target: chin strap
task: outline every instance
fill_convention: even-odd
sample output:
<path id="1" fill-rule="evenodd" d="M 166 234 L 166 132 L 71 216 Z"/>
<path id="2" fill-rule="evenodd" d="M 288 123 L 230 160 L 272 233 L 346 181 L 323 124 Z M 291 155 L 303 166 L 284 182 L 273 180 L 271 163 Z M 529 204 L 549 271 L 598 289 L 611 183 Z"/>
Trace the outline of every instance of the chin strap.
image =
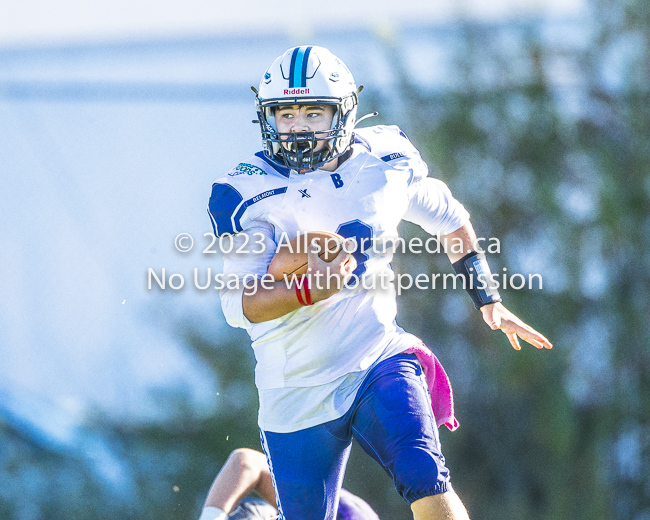
<path id="1" fill-rule="evenodd" d="M 303 162 L 303 152 L 300 148 L 296 147 L 296 150 L 295 155 L 296 159 L 297 167 L 300 168 Z"/>

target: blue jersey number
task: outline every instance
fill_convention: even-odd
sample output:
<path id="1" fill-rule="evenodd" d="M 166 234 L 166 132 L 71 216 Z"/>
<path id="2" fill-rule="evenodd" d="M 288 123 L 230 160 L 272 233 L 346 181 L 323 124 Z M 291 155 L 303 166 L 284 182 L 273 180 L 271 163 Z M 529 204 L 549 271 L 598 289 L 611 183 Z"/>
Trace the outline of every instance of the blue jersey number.
<path id="1" fill-rule="evenodd" d="M 355 238 L 357 246 L 355 251 L 352 256 L 354 257 L 357 263 L 357 267 L 353 273 L 360 278 L 366 270 L 366 266 L 365 262 L 370 258 L 364 251 L 369 249 L 372 245 L 373 230 L 369 225 L 357 219 L 351 221 L 341 224 L 338 228 L 336 232 L 345 238 Z"/>

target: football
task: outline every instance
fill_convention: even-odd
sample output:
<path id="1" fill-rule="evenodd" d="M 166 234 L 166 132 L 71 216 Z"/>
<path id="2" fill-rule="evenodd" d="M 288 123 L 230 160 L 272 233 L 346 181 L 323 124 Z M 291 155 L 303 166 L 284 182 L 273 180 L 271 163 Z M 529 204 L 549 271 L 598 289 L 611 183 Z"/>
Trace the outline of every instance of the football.
<path id="1" fill-rule="evenodd" d="M 302 275 L 307 272 L 308 264 L 308 257 L 307 252 L 313 240 L 315 240 L 320 250 L 319 257 L 326 262 L 330 262 L 337 256 L 341 249 L 341 244 L 344 238 L 338 234 L 322 231 L 313 231 L 315 232 L 300 233 L 288 242 L 280 243 L 278 246 L 277 252 L 268 268 L 268 273 L 277 281 L 283 280 L 285 275 L 288 277 L 295 275 Z"/>

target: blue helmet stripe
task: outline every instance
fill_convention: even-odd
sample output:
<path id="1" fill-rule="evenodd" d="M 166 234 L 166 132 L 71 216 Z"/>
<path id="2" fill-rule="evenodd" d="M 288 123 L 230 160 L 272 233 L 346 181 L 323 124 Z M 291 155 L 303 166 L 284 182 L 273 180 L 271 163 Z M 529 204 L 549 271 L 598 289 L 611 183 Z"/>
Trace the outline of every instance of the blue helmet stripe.
<path id="1" fill-rule="evenodd" d="M 292 55 L 289 73 L 289 88 L 295 88 L 294 79 L 294 74 L 297 56 L 300 49 L 299 47 L 296 47 L 293 52 Z"/>
<path id="2" fill-rule="evenodd" d="M 292 55 L 290 70 L 290 81 L 289 88 L 304 87 L 306 86 L 306 72 L 308 55 L 311 47 L 302 46 L 295 49 Z"/>
<path id="3" fill-rule="evenodd" d="M 302 65 L 301 76 L 301 86 L 302 88 L 306 87 L 307 73 L 307 68 L 309 57 L 310 52 L 312 48 L 311 46 L 310 46 L 305 49 Z"/>

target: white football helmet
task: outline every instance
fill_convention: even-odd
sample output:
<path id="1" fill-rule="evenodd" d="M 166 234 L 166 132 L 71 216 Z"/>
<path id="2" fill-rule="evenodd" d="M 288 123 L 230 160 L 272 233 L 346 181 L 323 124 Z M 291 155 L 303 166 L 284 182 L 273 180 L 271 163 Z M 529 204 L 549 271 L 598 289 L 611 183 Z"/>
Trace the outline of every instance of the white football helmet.
<path id="1" fill-rule="evenodd" d="M 299 46 L 288 50 L 274 61 L 264 75 L 256 92 L 256 104 L 265 156 L 275 164 L 297 170 L 313 170 L 348 151 L 353 141 L 358 99 L 358 92 L 353 76 L 342 61 L 325 48 L 314 46 Z M 288 133 L 279 133 L 275 121 L 275 108 L 284 105 L 305 105 L 332 105 L 335 110 L 331 128 L 326 137 L 320 131 L 318 138 L 314 132 Z M 318 141 L 328 141 L 323 150 L 315 151 Z"/>

